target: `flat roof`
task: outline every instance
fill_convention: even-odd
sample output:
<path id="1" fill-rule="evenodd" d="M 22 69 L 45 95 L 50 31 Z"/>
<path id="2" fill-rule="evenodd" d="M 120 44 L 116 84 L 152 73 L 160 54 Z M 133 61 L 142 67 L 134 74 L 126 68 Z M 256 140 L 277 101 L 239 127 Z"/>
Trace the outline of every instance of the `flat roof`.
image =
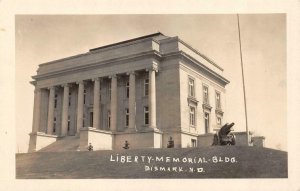
<path id="1" fill-rule="evenodd" d="M 124 41 L 119 42 L 107 45 L 95 48 L 88 50 L 91 51 L 89 52 L 94 51 L 102 49 L 113 46 L 125 43 L 128 43 L 129 42 L 138 40 L 152 37 L 161 35 L 166 36 L 160 32 L 156 32 L 158 33 L 155 33 L 148 35 L 143 36 L 136 38 L 131 39 Z"/>

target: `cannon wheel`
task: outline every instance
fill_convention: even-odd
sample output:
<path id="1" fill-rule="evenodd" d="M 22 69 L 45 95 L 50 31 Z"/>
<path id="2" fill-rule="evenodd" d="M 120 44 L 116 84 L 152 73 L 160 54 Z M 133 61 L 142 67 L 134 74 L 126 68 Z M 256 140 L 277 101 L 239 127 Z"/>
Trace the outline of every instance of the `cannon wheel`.
<path id="1" fill-rule="evenodd" d="M 219 139 L 217 134 L 214 135 L 213 144 L 211 145 L 216 146 L 214 145 L 219 145 Z"/>
<path id="2" fill-rule="evenodd" d="M 230 142 L 229 140 L 227 143 L 227 145 L 235 145 L 236 139 L 235 140 L 235 135 L 231 133 L 228 135 L 232 137 Z"/>

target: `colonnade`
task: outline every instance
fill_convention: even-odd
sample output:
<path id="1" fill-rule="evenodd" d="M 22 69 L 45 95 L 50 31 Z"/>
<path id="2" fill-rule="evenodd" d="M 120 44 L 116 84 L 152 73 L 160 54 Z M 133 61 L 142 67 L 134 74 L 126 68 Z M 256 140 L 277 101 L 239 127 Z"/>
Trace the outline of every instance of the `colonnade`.
<path id="1" fill-rule="evenodd" d="M 84 88 L 85 84 L 83 79 L 79 81 L 60 85 L 63 89 L 62 107 L 61 118 L 61 129 L 60 136 L 67 136 L 68 126 L 69 98 L 70 84 L 76 84 L 78 87 L 77 95 L 76 128 L 76 133 L 78 133 L 83 126 L 84 104 Z M 33 127 L 33 132 L 38 132 L 41 124 L 41 104 L 42 98 L 41 89 L 47 90 L 49 95 L 48 104 L 47 110 L 48 110 L 46 133 L 49 134 L 53 134 L 54 123 L 54 119 L 56 86 L 49 87 L 45 88 L 38 88 L 37 85 L 35 89 L 34 102 Z M 149 92 L 148 96 L 149 118 L 149 128 L 156 128 L 156 83 L 155 74 L 158 69 L 152 68 L 147 70 L 149 77 Z M 136 119 L 135 106 L 136 108 L 136 72 L 134 71 L 125 73 L 129 76 L 129 98 L 128 102 L 129 110 L 129 122 L 128 129 L 135 129 Z M 111 83 L 111 100 L 110 109 L 111 119 L 110 130 L 113 132 L 117 131 L 118 106 L 117 103 L 118 94 L 117 90 L 118 80 L 118 74 L 109 76 Z M 101 129 L 100 124 L 101 119 L 100 118 L 101 111 L 100 102 L 100 95 L 101 77 L 97 77 L 92 79 L 94 85 L 93 108 L 93 127 L 97 129 Z"/>

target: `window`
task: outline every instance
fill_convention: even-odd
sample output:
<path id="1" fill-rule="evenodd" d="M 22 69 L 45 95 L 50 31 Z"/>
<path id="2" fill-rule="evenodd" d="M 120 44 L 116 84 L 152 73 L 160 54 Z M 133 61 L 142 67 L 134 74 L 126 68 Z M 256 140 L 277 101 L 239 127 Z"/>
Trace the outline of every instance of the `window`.
<path id="1" fill-rule="evenodd" d="M 129 98 L 129 82 L 127 82 L 126 85 L 126 97 Z"/>
<path id="2" fill-rule="evenodd" d="M 144 84 L 144 94 L 146 97 L 149 93 L 149 79 L 145 79 Z"/>
<path id="3" fill-rule="evenodd" d="M 54 104 L 54 108 L 57 108 L 57 100 L 58 96 L 59 95 L 55 94 Z"/>
<path id="4" fill-rule="evenodd" d="M 191 126 L 195 126 L 195 107 L 190 106 L 190 113 L 189 117 L 190 123 Z"/>
<path id="5" fill-rule="evenodd" d="M 129 125 L 129 110 L 127 107 L 125 110 L 125 126 L 128 127 Z"/>
<path id="6" fill-rule="evenodd" d="M 111 99 L 111 83 L 108 84 L 108 89 L 109 99 Z"/>
<path id="7" fill-rule="evenodd" d="M 84 128 L 85 124 L 85 114 L 83 114 L 83 123 L 82 125 Z"/>
<path id="8" fill-rule="evenodd" d="M 69 93 L 68 102 L 69 100 L 68 105 L 71 106 L 71 92 Z"/>
<path id="9" fill-rule="evenodd" d="M 146 105 L 146 107 L 144 107 L 144 124 L 147 125 L 149 124 L 149 109 Z"/>
<path id="10" fill-rule="evenodd" d="M 57 132 L 56 131 L 56 117 L 54 117 L 53 124 L 53 133 Z"/>
<path id="11" fill-rule="evenodd" d="M 189 78 L 188 85 L 188 93 L 190 94 L 187 94 L 191 97 L 194 97 L 195 95 L 194 80 L 194 79 Z"/>
<path id="12" fill-rule="evenodd" d="M 102 100 L 101 95 L 102 91 L 100 90 L 102 90 L 102 86 L 100 86 L 99 99 L 101 103 L 101 98 Z"/>
<path id="13" fill-rule="evenodd" d="M 86 96 L 87 92 L 85 88 L 84 90 L 84 104 L 86 104 Z"/>
<path id="14" fill-rule="evenodd" d="M 222 121 L 221 117 L 217 117 L 217 125 L 220 126 L 222 125 Z"/>
<path id="15" fill-rule="evenodd" d="M 209 104 L 209 100 L 208 87 L 207 86 L 203 86 L 203 103 L 208 104 Z"/>
<path id="16" fill-rule="evenodd" d="M 70 116 L 68 116 L 68 129 L 66 130 L 70 131 Z"/>
<path id="17" fill-rule="evenodd" d="M 107 123 L 108 129 L 110 129 L 111 123 L 111 115 L 109 110 L 108 112 L 108 119 Z"/>
<path id="18" fill-rule="evenodd" d="M 219 92 L 216 92 L 216 107 L 217 109 L 221 109 L 221 96 Z"/>
<path id="19" fill-rule="evenodd" d="M 197 143 L 196 139 L 191 139 L 191 143 L 192 147 L 197 147 Z"/>
<path id="20" fill-rule="evenodd" d="M 205 133 L 208 133 L 209 131 L 209 113 L 206 113 L 206 111 L 204 116 L 205 120 L 204 119 L 205 123 Z"/>
<path id="21" fill-rule="evenodd" d="M 93 112 L 90 112 L 90 127 L 93 126 Z M 96 128 L 95 126 L 94 128 Z"/>

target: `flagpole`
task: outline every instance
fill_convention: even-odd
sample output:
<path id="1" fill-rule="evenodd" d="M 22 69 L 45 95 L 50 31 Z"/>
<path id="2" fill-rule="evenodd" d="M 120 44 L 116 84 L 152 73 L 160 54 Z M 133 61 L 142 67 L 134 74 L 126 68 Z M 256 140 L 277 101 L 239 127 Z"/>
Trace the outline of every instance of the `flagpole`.
<path id="1" fill-rule="evenodd" d="M 242 79 L 243 89 L 244 102 L 245 116 L 246 126 L 247 142 L 248 147 L 250 143 L 249 137 L 248 120 L 247 115 L 247 111 L 246 96 L 245 83 L 244 76 L 243 61 L 242 52 L 241 41 L 240 28 L 239 19 L 239 15 L 237 14 L 238 29 L 239 39 L 240 56 L 241 62 Z"/>

